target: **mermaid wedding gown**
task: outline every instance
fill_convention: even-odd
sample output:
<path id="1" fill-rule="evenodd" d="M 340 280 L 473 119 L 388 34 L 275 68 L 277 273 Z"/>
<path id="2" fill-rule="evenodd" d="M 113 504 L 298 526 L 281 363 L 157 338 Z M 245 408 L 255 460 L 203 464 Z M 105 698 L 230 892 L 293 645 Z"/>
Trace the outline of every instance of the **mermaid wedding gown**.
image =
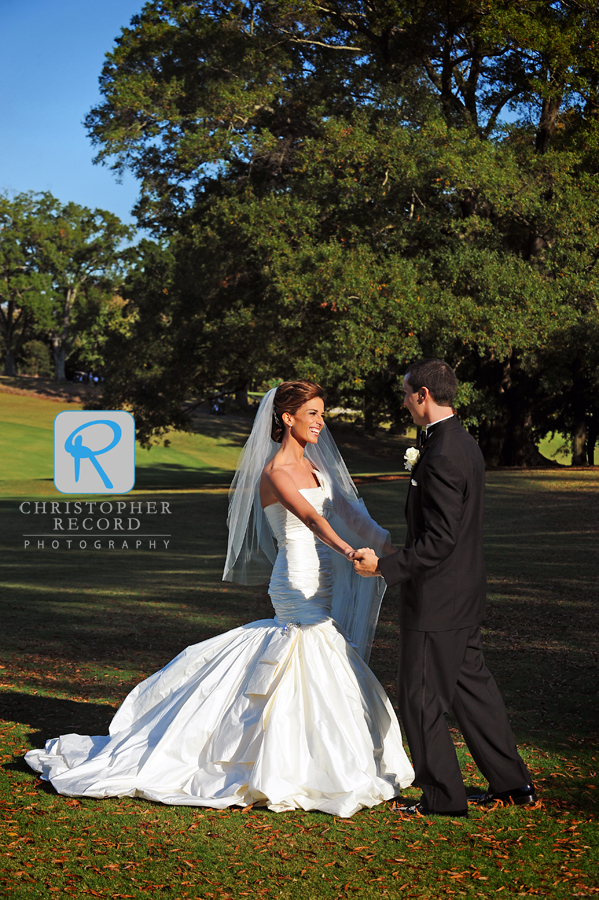
<path id="1" fill-rule="evenodd" d="M 413 780 L 413 770 L 404 751 L 397 718 L 382 687 L 329 614 L 331 606 L 332 552 L 294 515 L 276 502 L 265 511 L 279 548 L 269 588 L 276 618 L 253 622 L 188 648 L 160 671 L 141 683 L 129 694 L 111 722 L 108 736 L 65 735 L 48 741 L 44 749 L 28 751 L 25 761 L 61 794 L 71 796 L 106 797 L 136 796 L 167 804 L 221 808 L 256 803 L 278 812 L 294 809 L 317 810 L 344 817 L 394 797 Z M 301 491 L 320 514 L 327 515 L 326 484 Z"/>

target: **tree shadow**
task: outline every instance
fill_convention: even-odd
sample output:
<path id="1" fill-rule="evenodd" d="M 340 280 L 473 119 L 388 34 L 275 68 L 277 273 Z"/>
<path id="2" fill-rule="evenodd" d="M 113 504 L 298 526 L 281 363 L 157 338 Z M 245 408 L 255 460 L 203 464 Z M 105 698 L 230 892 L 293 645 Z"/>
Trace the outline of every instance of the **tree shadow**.
<path id="1" fill-rule="evenodd" d="M 209 414 L 207 410 L 198 409 L 193 414 L 191 420 L 192 432 L 213 438 L 217 438 L 229 445 L 243 447 L 251 431 L 255 415 L 251 412 L 246 415 L 234 414 L 228 414 L 224 416 L 216 416 Z"/>
<path id="2" fill-rule="evenodd" d="M 183 489 L 190 490 L 209 488 L 228 490 L 234 474 L 233 470 L 202 468 L 174 463 L 162 463 L 151 465 L 137 466 L 135 488 L 139 490 L 155 490 L 166 491 Z"/>
<path id="3" fill-rule="evenodd" d="M 83 733 L 104 733 L 112 707 L 98 701 L 108 696 L 116 702 L 139 680 L 165 664 L 185 647 L 247 622 L 273 616 L 265 586 L 252 589 L 220 581 L 226 548 L 227 492 L 207 492 L 165 496 L 172 512 L 161 519 L 142 516 L 143 525 L 171 533 L 169 549 L 108 551 L 104 549 L 24 551 L 21 538 L 26 518 L 18 512 L 18 501 L 0 501 L 0 578 L 2 582 L 0 647 L 25 705 L 11 699 L 11 716 L 33 716 L 48 702 L 49 715 L 32 720 L 34 744 L 79 725 Z M 499 684 L 520 743 L 559 755 L 570 738 L 581 749 L 596 731 L 595 684 L 599 626 L 596 494 L 586 472 L 576 478 L 580 488 L 552 489 L 554 474 L 493 473 L 490 479 L 486 540 L 490 592 L 484 639 L 488 664 Z M 371 666 L 392 699 L 395 693 L 399 590 L 387 590 L 371 659 Z M 404 481 L 367 485 L 363 492 L 373 517 L 392 527 L 397 543 L 403 518 Z M 83 696 L 92 702 L 53 700 L 26 693 L 40 689 Z M 571 782 L 567 797 L 586 797 L 583 779 Z M 51 517 L 35 519 L 36 527 L 51 527 Z M 579 800 L 582 810 L 594 800 Z"/>
<path id="4" fill-rule="evenodd" d="M 107 734 L 109 724 L 116 710 L 115 706 L 104 704 L 62 699 L 19 692 L 5 691 L 0 696 L 0 719 L 25 725 L 30 729 L 27 736 L 33 747 L 42 747 L 49 738 L 71 733 L 88 734 Z M 21 755 L 14 757 L 13 761 L 3 763 L 0 767 L 4 770 L 26 772 L 31 774 L 31 770 Z"/>

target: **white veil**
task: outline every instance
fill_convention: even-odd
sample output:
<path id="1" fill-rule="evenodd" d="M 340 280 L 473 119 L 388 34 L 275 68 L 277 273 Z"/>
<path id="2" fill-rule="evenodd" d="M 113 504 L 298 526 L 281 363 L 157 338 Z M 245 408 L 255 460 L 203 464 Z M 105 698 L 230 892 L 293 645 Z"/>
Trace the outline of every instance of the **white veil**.
<path id="1" fill-rule="evenodd" d="M 268 581 L 277 555 L 277 546 L 260 501 L 259 491 L 262 469 L 281 447 L 271 437 L 274 396 L 276 389 L 272 389 L 264 397 L 258 410 L 250 436 L 242 452 L 230 490 L 228 519 L 229 537 L 223 580 L 247 584 L 260 584 Z M 380 556 L 390 535 L 371 519 L 332 437 L 326 425 L 321 431 L 317 445 L 306 445 L 305 455 L 325 478 L 332 508 L 329 521 L 336 533 L 354 547 L 369 546 Z M 386 586 L 381 577 L 363 578 L 355 573 L 353 566 L 343 555 L 333 551 L 333 579 L 332 617 L 341 626 L 366 662 L 369 657 L 382 599 Z"/>

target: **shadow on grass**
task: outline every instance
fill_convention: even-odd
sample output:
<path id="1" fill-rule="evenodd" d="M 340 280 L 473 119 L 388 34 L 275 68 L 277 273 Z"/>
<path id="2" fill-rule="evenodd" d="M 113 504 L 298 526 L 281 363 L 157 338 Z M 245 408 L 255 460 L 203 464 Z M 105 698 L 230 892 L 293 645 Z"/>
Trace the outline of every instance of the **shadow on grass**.
<path id="1" fill-rule="evenodd" d="M 175 463 L 162 463 L 157 465 L 137 466 L 135 486 L 135 490 L 158 490 L 162 491 L 177 490 L 194 490 L 204 488 L 216 488 L 228 490 L 233 476 L 233 471 L 186 466 Z"/>
<path id="2" fill-rule="evenodd" d="M 219 417 L 213 415 L 199 408 L 193 415 L 191 421 L 193 433 L 205 435 L 214 439 L 224 439 L 230 445 L 242 447 L 246 441 L 251 431 L 254 419 L 254 415 L 250 413 L 246 415 L 230 415 Z"/>
<path id="3" fill-rule="evenodd" d="M 166 496 L 171 512 L 161 517 L 141 515 L 143 532 L 168 530 L 169 549 L 65 549 L 23 550 L 22 534 L 26 526 L 52 530 L 52 516 L 21 516 L 16 501 L 0 501 L 0 579 L 4 587 L 0 608 L 3 623 L 0 644 L 16 692 L 53 691 L 94 701 L 118 702 L 137 681 L 164 665 L 186 646 L 250 621 L 273 616 L 265 586 L 254 590 L 220 581 L 226 546 L 227 492 L 207 492 Z M 487 560 L 490 573 L 490 596 L 484 636 L 487 660 L 505 698 L 519 741 L 558 750 L 566 739 L 586 740 L 597 731 L 595 685 L 599 627 L 596 483 L 586 472 L 572 477 L 547 473 L 492 473 L 487 510 Z M 370 663 L 390 696 L 394 698 L 399 591 L 391 588 L 386 596 Z M 393 482 L 366 486 L 362 492 L 374 517 L 389 527 L 399 543 L 405 483 Z M 41 722 L 35 726 L 49 736 Z"/>
<path id="4" fill-rule="evenodd" d="M 33 747 L 43 747 L 48 738 L 68 733 L 91 734 L 105 734 L 116 709 L 111 705 L 63 699 L 20 692 L 7 691 L 0 694 L 0 719 L 24 725 L 31 729 L 28 736 Z M 31 772 L 20 754 L 15 756 L 13 761 L 2 765 L 0 768 Z"/>

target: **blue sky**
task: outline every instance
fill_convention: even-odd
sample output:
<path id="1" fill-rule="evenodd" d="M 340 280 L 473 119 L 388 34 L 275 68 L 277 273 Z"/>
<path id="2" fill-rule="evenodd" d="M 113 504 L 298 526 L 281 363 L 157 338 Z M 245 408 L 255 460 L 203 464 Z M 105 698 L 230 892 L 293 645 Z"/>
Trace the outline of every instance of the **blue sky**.
<path id="1" fill-rule="evenodd" d="M 119 185 L 109 168 L 91 163 L 95 154 L 82 123 L 86 114 L 99 100 L 98 80 L 105 56 L 123 27 L 128 25 L 132 16 L 141 10 L 144 0 L 0 0 L 0 34 L 2 49 L 0 56 L 0 192 L 49 191 L 63 202 L 72 201 L 88 207 L 108 209 L 129 223 L 133 221 L 130 212 L 138 193 L 137 182 L 128 174 Z"/>

